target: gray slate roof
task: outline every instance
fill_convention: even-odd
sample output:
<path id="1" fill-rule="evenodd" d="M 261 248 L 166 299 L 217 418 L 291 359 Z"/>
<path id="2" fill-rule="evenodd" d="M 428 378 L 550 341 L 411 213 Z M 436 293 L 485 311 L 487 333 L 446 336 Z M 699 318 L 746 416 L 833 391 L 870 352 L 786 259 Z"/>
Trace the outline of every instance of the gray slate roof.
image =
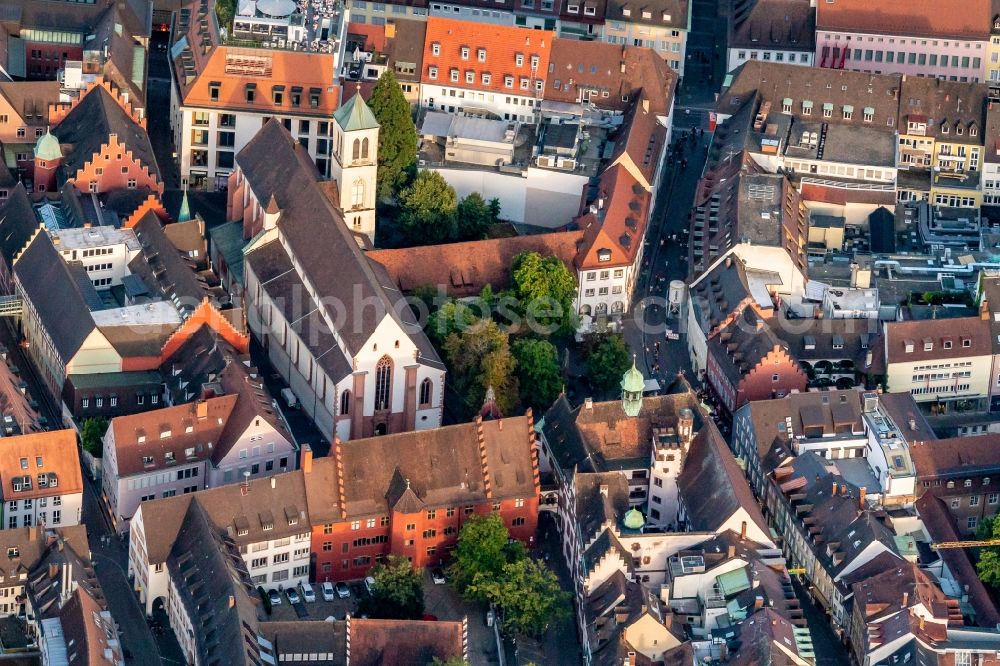
<path id="1" fill-rule="evenodd" d="M 296 258 L 303 276 L 322 297 L 347 305 L 349 325 L 339 330 L 349 355 L 354 356 L 368 340 L 380 322 L 387 316 L 396 320 L 420 349 L 422 363 L 444 367 L 423 331 L 417 327 L 408 307 L 395 307 L 402 297 L 383 268 L 365 258 L 354 237 L 348 230 L 339 213 L 317 185 L 319 175 L 308 154 L 291 136 L 279 121 L 273 120 L 266 124 L 254 138 L 237 156 L 237 161 L 259 201 L 266 202 L 273 196 L 281 213 L 278 226 L 290 251 Z M 264 250 L 269 244 L 247 253 L 246 260 L 256 267 L 254 255 Z M 359 316 L 355 317 L 351 307 L 354 303 L 364 303 Z M 333 313 L 330 318 L 335 321 L 339 318 Z M 277 252 L 272 246 L 267 252 Z M 296 319 L 307 312 L 299 312 Z M 279 256 L 273 261 L 284 261 Z"/>
<path id="2" fill-rule="evenodd" d="M 42 232 L 37 234 L 15 263 L 14 272 L 25 298 L 30 301 L 61 359 L 66 362 L 73 358 L 95 326 L 88 304 L 87 295 L 81 291 L 81 286 L 75 278 L 70 268 L 58 253 L 47 234 Z M 59 298 L 53 298 L 53 294 L 58 294 Z"/>

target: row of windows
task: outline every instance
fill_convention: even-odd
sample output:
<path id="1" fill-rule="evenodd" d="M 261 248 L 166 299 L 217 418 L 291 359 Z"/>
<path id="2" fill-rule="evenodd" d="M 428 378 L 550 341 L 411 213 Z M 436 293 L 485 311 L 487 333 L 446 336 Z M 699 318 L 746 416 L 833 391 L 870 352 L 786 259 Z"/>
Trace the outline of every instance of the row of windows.
<path id="1" fill-rule="evenodd" d="M 611 288 L 611 294 L 621 294 L 623 291 L 623 287 L 620 285 L 616 285 Z M 597 290 L 599 296 L 603 296 L 608 295 L 609 291 L 608 287 L 602 287 Z M 593 297 L 595 293 L 595 289 L 591 288 L 589 289 L 585 289 L 584 294 L 585 297 Z"/>
<path id="2" fill-rule="evenodd" d="M 96 408 L 102 408 L 104 405 L 104 396 L 95 396 L 94 403 Z M 109 406 L 114 407 L 118 405 L 118 395 L 110 395 L 108 398 Z M 85 397 L 81 399 L 81 409 L 87 409 L 90 407 L 90 397 Z M 141 405 L 145 404 L 146 395 L 142 394 L 136 394 L 136 404 Z M 150 404 L 155 405 L 159 404 L 160 396 L 155 394 L 149 395 Z M 110 281 L 111 278 L 106 279 Z"/>
<path id="3" fill-rule="evenodd" d="M 891 51 L 854 49 L 852 60 L 856 61 L 893 63 L 936 67 L 949 67 L 949 56 L 945 54 L 930 54 L 899 51 Z M 966 69 L 980 70 L 982 63 L 981 58 L 977 57 L 971 58 L 967 56 L 961 57 L 953 54 L 950 58 L 950 66 L 954 68 L 960 67 Z"/>
<path id="4" fill-rule="evenodd" d="M 14 529 L 18 527 L 31 527 L 33 523 L 32 514 L 26 514 L 19 524 L 18 516 L 14 515 L 9 516 L 8 523 L 8 529 Z M 61 510 L 53 510 L 51 517 L 51 522 L 49 522 L 47 512 L 40 512 L 38 515 L 38 524 L 53 525 L 61 525 Z"/>
<path id="5" fill-rule="evenodd" d="M 598 273 L 597 271 L 591 271 L 586 274 L 586 281 L 592 281 L 597 279 Z M 624 269 L 616 269 L 613 273 L 614 279 L 622 278 L 624 274 Z M 600 280 L 607 280 L 611 274 L 609 270 L 600 271 Z"/>
<path id="6" fill-rule="evenodd" d="M 964 392 L 970 389 L 970 384 L 960 384 L 953 386 L 930 387 L 910 388 L 910 394 L 915 395 L 942 394 Z"/>
<path id="7" fill-rule="evenodd" d="M 798 62 L 808 64 L 811 54 L 807 53 L 800 53 L 798 57 Z M 777 62 L 783 62 L 785 59 L 785 52 L 776 52 L 773 59 Z M 768 51 L 760 52 L 760 59 L 767 61 L 771 60 L 772 53 Z M 747 51 L 740 51 L 736 54 L 739 60 L 747 60 Z M 788 53 L 788 62 L 793 63 L 797 59 L 794 53 Z M 750 51 L 750 59 L 754 60 L 758 59 L 758 51 Z"/>
<path id="8" fill-rule="evenodd" d="M 7 505 L 8 512 L 15 512 L 21 509 L 28 511 L 32 509 L 34 500 L 30 499 L 26 499 L 22 500 L 10 500 Z M 43 508 L 47 506 L 48 498 L 42 497 L 44 498 L 38 498 L 37 503 L 38 508 Z M 52 497 L 52 506 L 61 506 L 61 496 L 56 496 Z"/>

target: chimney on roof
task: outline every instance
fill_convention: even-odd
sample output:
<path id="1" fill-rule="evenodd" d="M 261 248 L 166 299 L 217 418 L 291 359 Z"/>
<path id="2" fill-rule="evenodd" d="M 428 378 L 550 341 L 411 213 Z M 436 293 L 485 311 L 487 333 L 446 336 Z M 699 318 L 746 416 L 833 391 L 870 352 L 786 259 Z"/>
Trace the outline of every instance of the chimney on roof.
<path id="1" fill-rule="evenodd" d="M 206 400 L 201 400 L 196 403 L 196 415 L 199 420 L 207 418 L 208 414 L 208 406 Z"/>
<path id="2" fill-rule="evenodd" d="M 740 534 L 740 538 L 741 540 L 745 540 L 747 536 L 747 522 L 742 520 L 741 525 Z"/>
<path id="3" fill-rule="evenodd" d="M 312 465 L 313 453 L 310 445 L 306 443 L 302 445 L 300 453 L 300 467 L 304 474 L 310 474 L 312 470 Z"/>
<path id="4" fill-rule="evenodd" d="M 846 496 L 847 492 L 847 484 L 845 483 L 841 485 L 840 490 L 840 495 L 842 496 Z"/>
<path id="5" fill-rule="evenodd" d="M 916 431 L 917 427 L 916 423 L 915 418 L 911 417 L 908 420 L 908 425 L 910 430 L 912 431 Z"/>
<path id="6" fill-rule="evenodd" d="M 609 486 L 606 484 L 600 484 L 599 489 L 601 495 L 605 497 L 608 497 L 609 491 Z"/>
<path id="7" fill-rule="evenodd" d="M 271 475 L 270 480 L 270 484 L 272 489 L 276 489 L 276 477 Z"/>
<path id="8" fill-rule="evenodd" d="M 732 559 L 735 557 L 736 551 L 735 546 L 734 544 L 730 544 L 727 549 L 727 559 Z"/>
<path id="9" fill-rule="evenodd" d="M 919 627 L 922 632 L 924 630 L 925 620 L 924 616 L 920 616 L 919 623 Z"/>
<path id="10" fill-rule="evenodd" d="M 832 485 L 832 495 L 835 496 L 838 494 L 838 483 L 834 481 Z"/>
<path id="11" fill-rule="evenodd" d="M 867 492 L 865 487 L 861 487 L 859 493 L 859 506 L 861 510 L 865 509 L 866 492 Z"/>
<path id="12" fill-rule="evenodd" d="M 228 608 L 234 608 L 235 604 L 236 604 L 235 597 L 234 595 L 229 595 L 228 600 Z"/>
<path id="13" fill-rule="evenodd" d="M 984 298 L 982 303 L 979 304 L 979 318 L 985 321 L 990 321 L 990 305 L 988 301 Z"/>
<path id="14" fill-rule="evenodd" d="M 902 608 L 907 608 L 909 599 L 908 592 L 904 590 L 903 594 L 902 603 Z"/>
<path id="15" fill-rule="evenodd" d="M 756 596 L 754 602 L 754 612 L 762 609 L 764 605 L 764 598 L 760 596 Z"/>
<path id="16" fill-rule="evenodd" d="M 585 409 L 592 410 L 593 408 L 593 400 L 591 397 L 587 397 L 589 398 L 586 398 L 584 403 Z"/>

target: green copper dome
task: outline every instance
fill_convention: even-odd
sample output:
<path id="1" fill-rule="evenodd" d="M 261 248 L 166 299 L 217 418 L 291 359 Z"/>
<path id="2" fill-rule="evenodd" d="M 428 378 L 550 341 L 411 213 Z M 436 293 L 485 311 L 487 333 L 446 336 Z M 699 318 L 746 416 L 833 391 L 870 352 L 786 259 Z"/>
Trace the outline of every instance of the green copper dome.
<path id="1" fill-rule="evenodd" d="M 643 374 L 636 368 L 635 359 L 633 356 L 633 364 L 631 368 L 625 372 L 621 383 L 622 391 L 630 393 L 643 393 L 645 389 L 645 380 Z"/>
<path id="2" fill-rule="evenodd" d="M 626 512 L 623 522 L 625 527 L 632 530 L 639 530 L 643 528 L 645 520 L 642 514 L 639 510 L 632 508 Z"/>
<path id="3" fill-rule="evenodd" d="M 43 136 L 39 138 L 36 144 L 34 153 L 36 158 L 47 161 L 58 160 L 62 158 L 61 148 L 58 139 L 53 135 L 47 131 Z"/>

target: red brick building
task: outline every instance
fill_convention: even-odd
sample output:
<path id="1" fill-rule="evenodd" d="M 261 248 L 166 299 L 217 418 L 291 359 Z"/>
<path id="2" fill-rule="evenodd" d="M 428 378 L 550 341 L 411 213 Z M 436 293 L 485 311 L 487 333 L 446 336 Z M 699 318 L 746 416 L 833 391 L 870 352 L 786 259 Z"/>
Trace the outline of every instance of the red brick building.
<path id="1" fill-rule="evenodd" d="M 730 414 L 749 401 L 762 400 L 785 396 L 795 390 L 805 391 L 808 378 L 785 343 L 772 332 L 761 315 L 751 305 L 732 316 L 709 336 L 706 372 L 709 384 L 717 400 Z"/>
<path id="2" fill-rule="evenodd" d="M 445 562 L 465 521 L 474 516 L 498 512 L 512 536 L 530 545 L 536 533 L 539 498 L 539 475 L 531 410 L 525 416 L 489 421 L 478 418 L 472 423 L 345 442 L 336 439 L 329 457 L 313 460 L 311 450 L 304 446 L 300 467 L 304 475 L 312 525 L 312 579 L 317 582 L 359 579 L 390 554 L 406 556 L 419 568 Z"/>

